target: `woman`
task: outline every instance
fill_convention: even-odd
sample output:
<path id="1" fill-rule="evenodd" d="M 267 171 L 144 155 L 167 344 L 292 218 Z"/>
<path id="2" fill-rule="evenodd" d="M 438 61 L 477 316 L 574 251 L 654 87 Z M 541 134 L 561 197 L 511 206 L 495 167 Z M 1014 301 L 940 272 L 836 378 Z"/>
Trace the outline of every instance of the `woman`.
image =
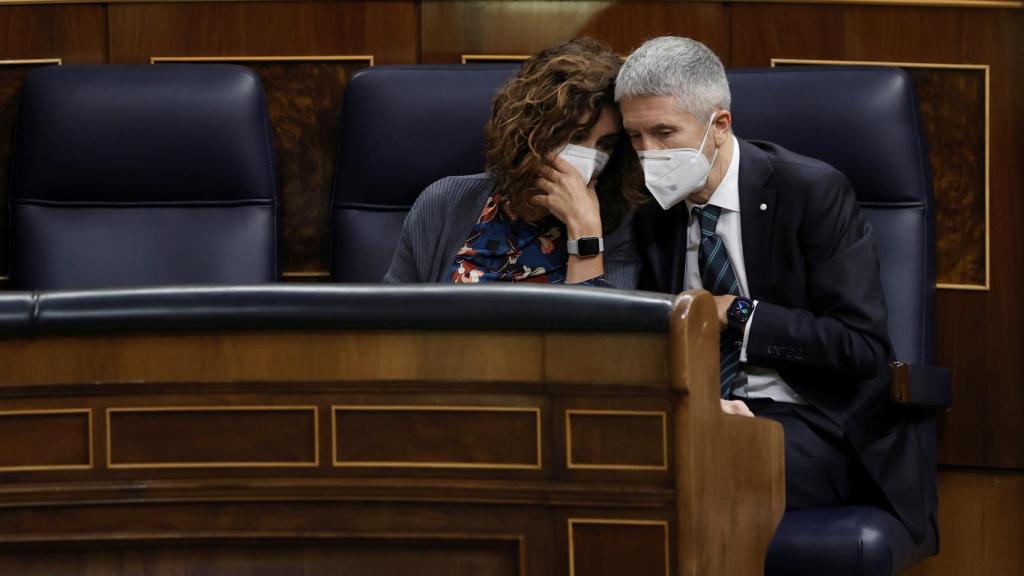
<path id="1" fill-rule="evenodd" d="M 635 288 L 640 263 L 632 245 L 629 217 L 641 198 L 636 157 L 622 133 L 621 118 L 613 100 L 614 82 L 622 59 L 598 41 L 582 37 L 542 52 L 528 60 L 518 74 L 497 93 L 486 134 L 487 174 L 444 178 L 430 186 L 419 196 L 404 224 L 401 239 L 384 281 L 388 283 L 427 282 L 475 283 L 492 281 L 581 284 Z"/>

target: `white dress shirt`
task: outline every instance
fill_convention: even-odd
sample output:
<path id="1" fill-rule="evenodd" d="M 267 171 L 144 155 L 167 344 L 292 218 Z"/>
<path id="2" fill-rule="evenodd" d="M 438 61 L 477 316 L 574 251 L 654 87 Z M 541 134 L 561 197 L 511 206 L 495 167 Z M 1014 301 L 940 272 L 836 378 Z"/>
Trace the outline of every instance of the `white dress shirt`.
<path id="1" fill-rule="evenodd" d="M 742 245 L 742 237 L 738 180 L 739 176 L 740 152 L 738 140 L 731 135 L 733 151 L 731 162 L 723 179 L 706 204 L 720 207 L 721 211 L 716 230 L 726 249 L 739 286 L 741 296 L 749 298 L 750 294 L 747 282 Z M 747 375 L 747 382 L 733 391 L 735 395 L 748 398 L 769 398 L 776 401 L 803 404 L 807 404 L 782 378 L 778 372 L 770 368 L 745 365 L 747 361 L 747 344 L 751 327 L 755 320 L 757 301 L 747 322 L 740 354 L 740 362 L 744 363 L 742 370 Z M 692 215 L 693 202 L 686 200 L 689 222 L 687 235 L 684 290 L 702 289 L 698 260 L 699 243 L 701 239 L 699 222 Z"/>

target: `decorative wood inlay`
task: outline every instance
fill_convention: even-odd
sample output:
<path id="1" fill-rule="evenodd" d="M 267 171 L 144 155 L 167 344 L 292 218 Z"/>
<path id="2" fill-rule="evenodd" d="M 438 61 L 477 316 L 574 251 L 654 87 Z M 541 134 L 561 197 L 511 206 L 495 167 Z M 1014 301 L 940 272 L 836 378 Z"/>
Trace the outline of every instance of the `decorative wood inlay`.
<path id="1" fill-rule="evenodd" d="M 334 466 L 341 467 L 460 468 L 483 469 L 541 469 L 542 462 L 541 408 L 478 406 L 351 406 L 332 406 L 332 429 Z"/>
<path id="2" fill-rule="evenodd" d="M 669 522 L 657 520 L 634 520 L 603 518 L 569 518 L 568 523 L 568 550 L 569 576 L 592 576 L 632 574 L 654 575 L 661 574 L 670 575 Z"/>
<path id="3" fill-rule="evenodd" d="M 89 469 L 93 467 L 92 414 L 90 409 L 18 410 L 0 412 L 0 472 L 51 471 Z"/>
<path id="4" fill-rule="evenodd" d="M 601 410 L 587 410 L 569 409 L 565 414 L 566 452 L 566 468 L 573 469 L 632 470 L 668 470 L 668 449 L 667 416 L 665 412 L 655 411 Z"/>
<path id="5" fill-rule="evenodd" d="M 314 406 L 178 406 L 172 407 L 107 408 L 107 467 L 114 469 L 134 468 L 313 467 L 319 466 L 318 409 Z"/>

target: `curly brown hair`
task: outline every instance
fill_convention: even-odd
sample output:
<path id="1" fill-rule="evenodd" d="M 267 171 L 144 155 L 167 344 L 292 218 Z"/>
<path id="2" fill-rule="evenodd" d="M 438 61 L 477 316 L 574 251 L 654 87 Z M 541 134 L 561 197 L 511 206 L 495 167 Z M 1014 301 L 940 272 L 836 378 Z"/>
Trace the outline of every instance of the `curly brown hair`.
<path id="1" fill-rule="evenodd" d="M 521 213 L 529 206 L 528 199 L 540 191 L 535 184 L 542 166 L 549 164 L 548 155 L 578 135 L 587 133 L 597 122 L 604 107 L 614 105 L 614 83 L 623 58 L 602 43 L 587 37 L 581 37 L 543 51 L 527 60 L 518 74 L 504 85 L 494 98 L 491 117 L 485 133 L 487 170 L 495 178 L 495 191 L 506 198 L 513 213 Z M 608 165 L 599 177 L 596 187 L 600 203 L 603 227 L 608 231 L 618 226 L 628 212 L 643 201 L 639 164 L 626 137 L 618 140 Z"/>

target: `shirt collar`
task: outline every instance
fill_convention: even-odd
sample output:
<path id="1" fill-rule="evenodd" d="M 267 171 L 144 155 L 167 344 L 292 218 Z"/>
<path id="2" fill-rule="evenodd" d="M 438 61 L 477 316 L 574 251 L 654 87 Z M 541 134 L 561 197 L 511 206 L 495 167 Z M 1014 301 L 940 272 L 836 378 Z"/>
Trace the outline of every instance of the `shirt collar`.
<path id="1" fill-rule="evenodd" d="M 734 135 L 729 135 L 732 140 L 733 152 L 729 166 L 723 179 L 712 195 L 707 204 L 717 206 L 721 209 L 740 213 L 739 191 L 738 187 L 740 156 L 740 149 L 738 141 Z M 696 204 L 689 200 L 686 201 L 689 213 Z"/>

